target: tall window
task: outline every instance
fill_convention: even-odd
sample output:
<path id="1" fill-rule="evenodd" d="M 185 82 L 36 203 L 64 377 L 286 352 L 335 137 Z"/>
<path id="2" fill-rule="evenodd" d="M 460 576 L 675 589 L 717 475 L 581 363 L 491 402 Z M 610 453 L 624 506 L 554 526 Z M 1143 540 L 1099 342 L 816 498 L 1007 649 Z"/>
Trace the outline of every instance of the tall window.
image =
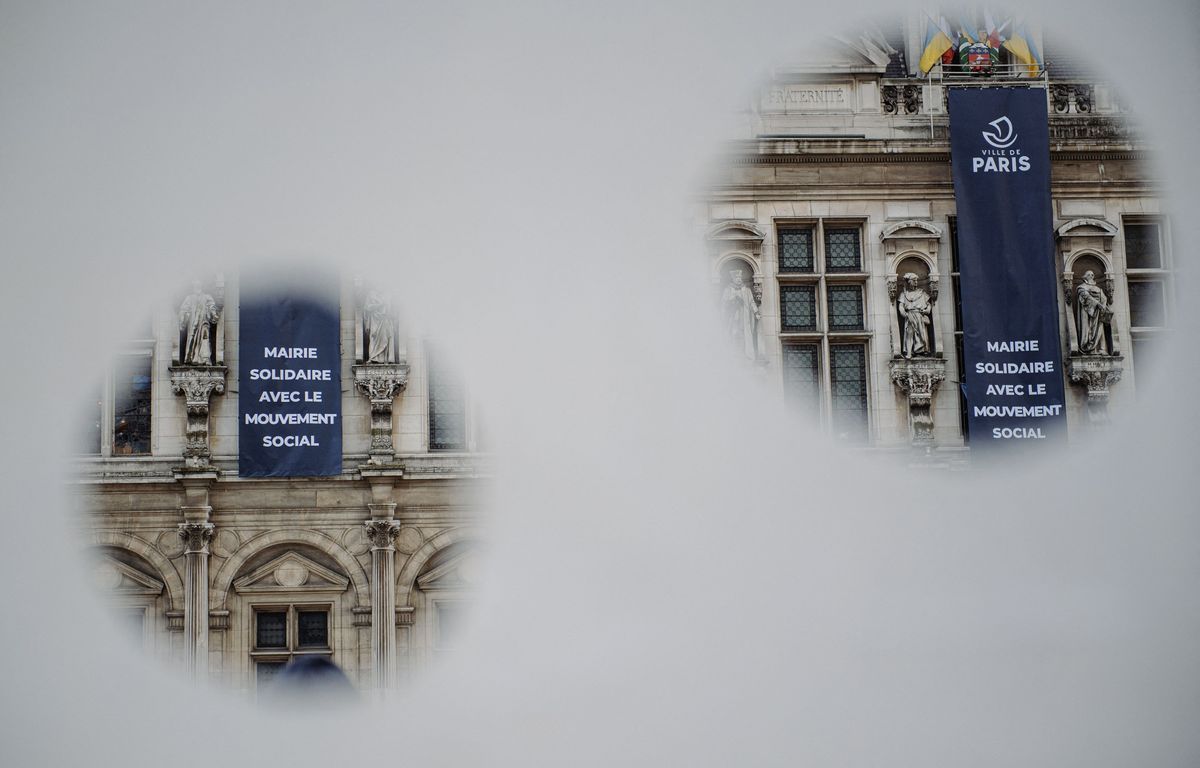
<path id="1" fill-rule="evenodd" d="M 1169 233 L 1162 220 L 1147 218 L 1131 218 L 1123 221 L 1123 231 L 1125 248 L 1126 284 L 1129 304 L 1132 362 L 1135 368 L 1144 368 L 1146 358 L 1153 358 L 1153 349 L 1169 325 L 1171 310 L 1171 262 L 1168 238 Z"/>
<path id="2" fill-rule="evenodd" d="M 151 354 L 123 354 L 116 359 L 113 374 L 113 398 L 112 455 L 150 454 L 151 418 Z"/>
<path id="3" fill-rule="evenodd" d="M 429 446 L 431 450 L 463 450 L 467 449 L 466 430 L 467 406 L 465 388 L 461 380 L 446 364 L 433 345 L 426 343 L 425 348 L 428 383 L 429 430 Z"/>
<path id="4" fill-rule="evenodd" d="M 865 291 L 867 275 L 863 265 L 862 226 L 856 222 L 821 221 L 777 225 L 780 326 L 783 383 L 789 399 L 819 415 L 840 439 L 863 442 L 868 438 L 867 333 L 865 318 Z"/>
<path id="5" fill-rule="evenodd" d="M 295 657 L 305 655 L 331 656 L 333 651 L 330 642 L 330 605 L 271 605 L 255 607 L 254 612 L 253 643 L 251 655 L 255 668 L 255 678 L 259 688 L 268 683 Z"/>
<path id="6" fill-rule="evenodd" d="M 116 354 L 86 403 L 80 449 L 83 453 L 107 456 L 145 455 L 151 453 L 151 424 L 154 339 L 148 325 L 142 338 L 128 341 Z"/>

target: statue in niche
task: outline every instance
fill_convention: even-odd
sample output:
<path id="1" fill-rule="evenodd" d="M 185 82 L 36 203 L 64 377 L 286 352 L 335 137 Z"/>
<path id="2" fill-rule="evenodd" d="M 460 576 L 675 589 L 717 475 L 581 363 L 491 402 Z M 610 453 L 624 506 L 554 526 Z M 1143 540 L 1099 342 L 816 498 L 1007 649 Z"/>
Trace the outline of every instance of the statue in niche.
<path id="1" fill-rule="evenodd" d="M 932 353 L 929 336 L 931 322 L 932 306 L 931 299 L 928 293 L 918 285 L 918 277 L 915 273 L 909 272 L 903 276 L 905 287 L 899 293 L 897 300 L 899 316 L 902 322 L 901 336 L 902 342 L 901 348 L 904 357 L 927 356 Z"/>
<path id="2" fill-rule="evenodd" d="M 752 288 L 745 281 L 745 270 L 736 267 L 730 274 L 730 283 L 725 289 L 723 296 L 723 305 L 726 317 L 728 335 L 732 342 L 741 349 L 744 355 L 752 361 L 757 359 L 757 329 L 761 316 Z"/>
<path id="3" fill-rule="evenodd" d="M 209 366 L 213 364 L 213 330 L 217 322 L 219 314 L 214 298 L 203 291 L 199 281 L 192 281 L 192 291 L 183 301 L 179 310 L 179 324 L 181 333 L 180 364 Z"/>
<path id="4" fill-rule="evenodd" d="M 1084 274 L 1081 282 L 1076 289 L 1076 320 L 1080 353 L 1087 355 L 1102 355 L 1107 353 L 1105 332 L 1105 328 L 1111 321 L 1114 313 L 1108 305 L 1108 298 L 1101 287 L 1096 283 L 1094 271 L 1088 270 Z"/>
<path id="5" fill-rule="evenodd" d="M 364 298 L 362 311 L 365 322 L 364 332 L 366 336 L 364 347 L 366 363 L 396 363 L 394 350 L 395 322 L 389 303 L 376 288 L 371 288 Z"/>

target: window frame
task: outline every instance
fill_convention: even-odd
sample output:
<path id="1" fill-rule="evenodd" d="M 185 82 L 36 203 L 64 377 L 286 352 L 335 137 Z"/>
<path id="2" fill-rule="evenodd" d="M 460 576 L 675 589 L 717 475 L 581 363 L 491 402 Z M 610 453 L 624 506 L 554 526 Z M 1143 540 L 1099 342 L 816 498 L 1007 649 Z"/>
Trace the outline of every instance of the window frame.
<path id="1" fill-rule="evenodd" d="M 156 449 L 156 436 L 154 408 L 161 384 L 156 373 L 157 356 L 156 341 L 152 336 L 127 340 L 109 359 L 103 370 L 98 387 L 99 400 L 87 409 L 88 415 L 95 415 L 98 410 L 99 422 L 99 452 L 92 450 L 91 441 L 91 429 L 87 430 L 87 444 L 79 452 L 79 456 L 91 458 L 133 460 L 148 458 L 154 456 Z M 148 360 L 149 378 L 149 402 L 147 451 L 125 454 L 115 451 L 116 426 L 117 376 L 123 359 L 144 359 Z"/>
<path id="2" fill-rule="evenodd" d="M 863 373 L 866 392 L 864 444 L 873 441 L 871 346 L 873 332 L 870 314 L 870 274 L 868 270 L 867 237 L 868 219 L 838 216 L 803 218 L 779 218 L 773 220 L 776 242 L 775 257 L 776 295 L 779 318 L 778 333 L 781 367 L 785 346 L 816 345 L 818 402 L 813 406 L 824 429 L 834 429 L 831 345 L 862 345 L 864 361 Z M 816 321 L 814 330 L 785 330 L 782 299 L 785 286 L 810 285 L 814 288 Z M 812 272 L 781 271 L 780 231 L 811 229 L 813 268 Z M 832 329 L 829 307 L 830 287 L 855 286 L 861 290 L 861 328 Z M 855 272 L 829 269 L 827 234 L 830 230 L 851 230 L 858 231 L 859 264 Z M 780 379 L 787 387 L 781 370 Z"/>
<path id="3" fill-rule="evenodd" d="M 1131 214 L 1120 217 L 1121 253 L 1124 268 L 1126 309 L 1128 322 L 1129 354 L 1136 378 L 1138 363 L 1138 349 L 1146 351 L 1157 345 L 1170 331 L 1175 312 L 1175 292 L 1172 231 L 1169 220 L 1165 216 L 1155 215 Z M 1152 225 L 1156 227 L 1159 253 L 1159 267 L 1129 267 L 1128 227 Z M 1161 286 L 1162 310 L 1161 325 L 1134 325 L 1134 311 L 1133 288 L 1134 284 L 1141 285 L 1157 284 Z"/>
<path id="4" fill-rule="evenodd" d="M 334 639 L 336 635 L 335 618 L 335 604 L 330 601 L 316 601 L 281 599 L 277 600 L 255 600 L 247 605 L 247 612 L 250 619 L 247 623 L 249 657 L 250 661 L 249 675 L 257 692 L 259 684 L 258 666 L 262 663 L 288 663 L 296 658 L 304 656 L 322 656 L 331 660 L 336 654 Z M 326 631 L 328 644 L 324 647 L 301 647 L 299 643 L 299 614 L 302 610 L 323 612 L 327 618 Z M 285 613 L 285 648 L 260 648 L 258 644 L 258 616 L 266 613 Z"/>

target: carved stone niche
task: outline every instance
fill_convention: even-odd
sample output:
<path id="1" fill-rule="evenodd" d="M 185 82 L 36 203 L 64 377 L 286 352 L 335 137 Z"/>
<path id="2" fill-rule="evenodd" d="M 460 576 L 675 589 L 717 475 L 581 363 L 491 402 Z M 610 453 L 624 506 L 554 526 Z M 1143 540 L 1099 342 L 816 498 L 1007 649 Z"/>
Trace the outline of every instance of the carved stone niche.
<path id="1" fill-rule="evenodd" d="M 1120 380 L 1123 369 L 1119 329 L 1113 321 L 1112 310 L 1115 282 L 1112 266 L 1112 243 L 1118 228 L 1103 219 L 1081 218 L 1069 221 L 1056 230 L 1059 253 L 1063 267 L 1062 282 L 1068 343 L 1067 374 L 1072 383 L 1086 388 L 1088 421 L 1094 427 L 1109 423 L 1107 407 L 1110 386 Z"/>
<path id="2" fill-rule="evenodd" d="M 932 407 L 933 396 L 946 375 L 941 319 L 937 310 L 940 288 L 937 260 L 942 230 L 928 221 L 911 219 L 895 222 L 885 227 L 880 236 L 887 265 L 886 278 L 890 306 L 889 317 L 892 358 L 889 364 L 891 380 L 907 397 L 912 441 L 914 445 L 931 445 L 934 434 Z M 922 306 L 927 306 L 928 312 L 920 312 Z"/>
<path id="3" fill-rule="evenodd" d="M 404 364 L 407 358 L 407 351 L 399 332 L 398 316 L 390 299 L 382 289 L 356 278 L 354 282 L 355 306 L 355 361 L 359 364 Z"/>
<path id="4" fill-rule="evenodd" d="M 746 253 L 734 253 L 726 255 L 715 264 L 713 276 L 716 303 L 720 309 L 724 328 L 732 349 L 750 362 L 765 365 L 766 355 L 761 322 L 761 307 L 763 291 L 763 280 L 757 264 Z M 748 297 L 738 287 L 739 274 L 743 286 L 751 290 Z M 746 311 L 747 298 L 752 306 Z"/>
<path id="5" fill-rule="evenodd" d="M 758 320 L 762 298 L 762 250 L 765 234 L 753 220 L 730 219 L 717 222 L 709 227 L 706 236 L 714 304 L 719 307 L 723 318 L 731 324 L 729 334 L 734 347 L 749 360 L 759 363 L 765 362 L 765 349 Z M 754 296 L 753 318 L 749 318 L 740 331 L 735 328 L 736 320 L 729 315 L 737 305 L 735 297 L 726 291 L 733 285 L 733 274 L 740 269 Z"/>
<path id="6" fill-rule="evenodd" d="M 174 393 L 184 397 L 186 410 L 186 428 L 183 455 L 186 469 L 207 469 L 211 464 L 209 419 L 211 395 L 225 392 L 225 382 L 228 369 L 224 366 L 176 365 L 169 367 L 170 380 Z"/>
<path id="7" fill-rule="evenodd" d="M 393 400 L 406 388 L 410 369 L 407 360 L 407 349 L 400 334 L 398 316 L 391 302 L 382 290 L 359 279 L 354 280 L 355 310 L 355 364 L 352 368 L 356 389 L 369 400 L 371 411 L 371 440 L 369 450 L 369 463 L 375 465 L 390 464 L 396 461 L 392 433 Z"/>
<path id="8" fill-rule="evenodd" d="M 940 276 L 937 269 L 937 259 L 942 231 L 930 222 L 921 220 L 904 220 L 888 225 L 880 234 L 887 266 L 886 275 L 888 294 L 892 307 L 890 326 L 893 358 L 904 356 L 903 343 L 903 325 L 897 304 L 900 293 L 905 289 L 903 277 L 910 273 L 917 275 L 919 288 L 927 292 L 934 307 L 929 318 L 929 347 L 927 356 L 943 357 L 943 334 L 936 305 L 940 288 Z"/>
<path id="9" fill-rule="evenodd" d="M 224 367 L 225 345 L 225 287 L 223 274 L 218 273 L 210 283 L 200 280 L 193 280 L 189 293 L 181 298 L 177 306 L 177 332 L 173 338 L 171 362 L 176 366 Z"/>

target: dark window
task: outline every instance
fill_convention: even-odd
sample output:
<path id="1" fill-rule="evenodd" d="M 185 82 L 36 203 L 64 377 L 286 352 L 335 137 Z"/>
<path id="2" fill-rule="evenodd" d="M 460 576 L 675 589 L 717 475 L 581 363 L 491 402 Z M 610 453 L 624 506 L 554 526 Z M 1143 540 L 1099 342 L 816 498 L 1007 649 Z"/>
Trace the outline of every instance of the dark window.
<path id="1" fill-rule="evenodd" d="M 844 330 L 863 330 L 863 293 L 860 285 L 830 285 L 828 289 L 828 302 L 829 330 L 833 331 Z"/>
<path id="2" fill-rule="evenodd" d="M 262 649 L 287 649 L 287 612 L 257 612 L 256 617 L 256 647 Z"/>
<path id="3" fill-rule="evenodd" d="M 464 386 L 460 380 L 443 366 L 427 344 L 426 349 L 426 358 L 428 377 L 429 424 L 429 438 L 430 448 L 434 450 L 463 450 L 466 446 L 466 407 Z"/>
<path id="4" fill-rule="evenodd" d="M 1124 227 L 1126 259 L 1128 269 L 1159 269 L 1164 268 L 1160 238 L 1160 228 L 1158 223 L 1127 223 Z"/>
<path id="5" fill-rule="evenodd" d="M 861 272 L 861 258 L 860 235 L 858 228 L 827 228 L 825 230 L 826 271 L 831 272 Z"/>
<path id="6" fill-rule="evenodd" d="M 865 440 L 867 429 L 867 399 L 865 346 L 861 345 L 839 345 L 830 345 L 831 405 L 834 430 L 838 436 L 853 440 Z"/>
<path id="7" fill-rule="evenodd" d="M 817 327 L 815 286 L 810 285 L 785 285 L 780 287 L 781 307 L 781 331 L 815 331 Z"/>
<path id="8" fill-rule="evenodd" d="M 324 611 L 317 611 L 299 610 L 298 615 L 298 645 L 302 648 L 325 648 L 329 647 L 328 624 L 328 613 Z"/>
<path id="9" fill-rule="evenodd" d="M 779 273 L 810 273 L 814 271 L 813 245 L 813 233 L 811 228 L 782 228 L 778 230 L 779 242 Z"/>

